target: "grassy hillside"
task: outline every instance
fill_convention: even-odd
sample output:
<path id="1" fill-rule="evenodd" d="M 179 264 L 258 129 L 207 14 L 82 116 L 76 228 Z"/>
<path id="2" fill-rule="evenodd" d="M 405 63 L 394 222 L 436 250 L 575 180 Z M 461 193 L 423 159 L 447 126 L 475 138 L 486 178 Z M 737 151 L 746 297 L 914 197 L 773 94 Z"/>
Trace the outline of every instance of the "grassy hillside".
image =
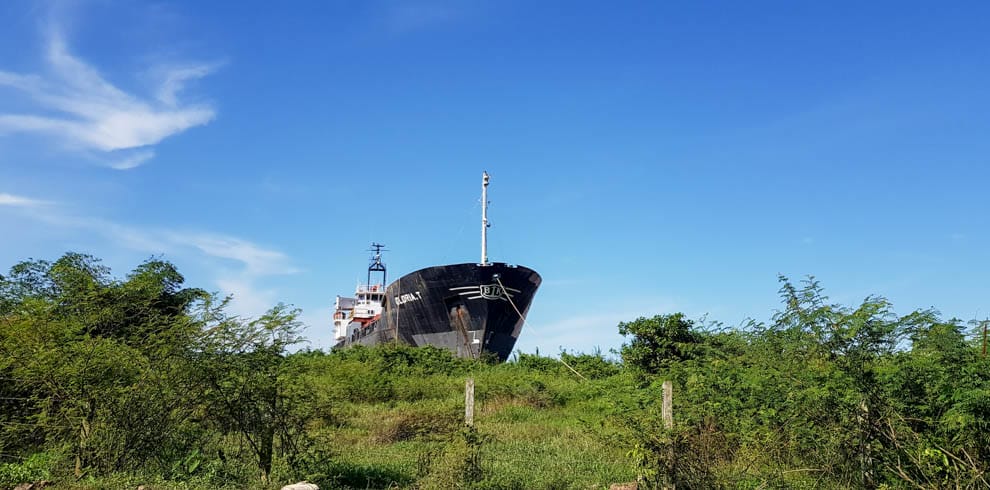
<path id="1" fill-rule="evenodd" d="M 256 320 L 229 315 L 224 298 L 182 286 L 184 280 L 170 263 L 152 260 L 117 280 L 92 257 L 69 253 L 55 262 L 33 261 L 16 265 L 0 282 L 0 488 L 48 479 L 63 488 L 273 488 L 305 478 L 325 488 L 371 488 L 590 489 L 638 479 L 642 488 L 655 488 L 670 480 L 682 488 L 990 488 L 990 364 L 982 349 L 982 328 L 924 310 L 898 316 L 883 298 L 872 297 L 853 307 L 830 303 L 813 279 L 796 286 L 782 278 L 782 306 L 769 323 L 730 329 L 696 323 L 677 313 L 637 319 L 616 326 L 627 339 L 614 363 L 599 355 L 559 353 L 559 359 L 522 354 L 503 364 L 456 358 L 446 350 L 391 345 L 334 352 L 290 352 L 299 339 L 296 312 L 280 304 Z M 477 402 L 474 427 L 464 426 L 464 383 L 475 380 Z M 672 381 L 674 396 L 673 427 L 666 428 L 661 412 L 661 385 Z"/>
<path id="2" fill-rule="evenodd" d="M 310 476 L 337 486 L 359 488 L 416 485 L 431 488 L 449 488 L 470 476 L 478 486 L 493 488 L 597 488 L 636 477 L 625 453 L 629 448 L 613 444 L 607 418 L 610 412 L 607 394 L 622 388 L 633 389 L 613 379 L 587 381 L 552 370 L 547 372 L 526 365 L 526 361 L 495 365 L 447 358 L 444 362 L 428 361 L 450 355 L 441 351 L 390 346 L 371 350 L 362 349 L 341 355 L 301 354 L 295 358 L 320 392 L 334 394 L 333 412 L 327 421 L 310 427 L 311 433 L 331 446 L 328 469 Z M 464 384 L 469 376 L 476 382 L 475 431 L 464 429 Z M 346 379 L 337 373 L 352 373 Z"/>
<path id="3" fill-rule="evenodd" d="M 75 480 L 64 448 L 34 454 L 40 464 L 12 463 L 0 467 L 0 477 L 8 483 L 53 478 L 69 488 L 116 488 L 143 484 L 155 488 L 245 487 L 274 489 L 283 483 L 306 479 L 326 488 L 455 488 L 469 483 L 476 488 L 605 488 L 611 483 L 633 480 L 636 473 L 619 433 L 608 421 L 615 408 L 609 401 L 636 390 L 629 376 L 617 375 L 602 379 L 582 379 L 566 370 L 555 360 L 523 355 L 523 360 L 497 365 L 458 359 L 443 350 L 392 345 L 373 349 L 359 348 L 343 353 L 302 352 L 287 356 L 286 393 L 301 405 L 294 408 L 304 421 L 294 443 L 305 447 L 296 455 L 284 454 L 276 460 L 269 485 L 256 480 L 244 442 L 215 434 L 202 440 L 192 458 L 182 458 L 167 477 L 151 468 L 87 475 Z M 476 410 L 473 430 L 464 425 L 464 383 L 470 376 L 476 383 Z M 213 456 L 223 452 L 225 462 Z"/>

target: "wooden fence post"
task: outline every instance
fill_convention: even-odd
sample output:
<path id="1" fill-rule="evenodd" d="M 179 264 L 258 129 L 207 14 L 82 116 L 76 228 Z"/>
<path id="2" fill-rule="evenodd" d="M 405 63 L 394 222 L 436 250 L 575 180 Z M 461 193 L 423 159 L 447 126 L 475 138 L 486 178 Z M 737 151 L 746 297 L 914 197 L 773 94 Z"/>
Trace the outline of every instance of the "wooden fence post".
<path id="1" fill-rule="evenodd" d="M 664 381 L 662 385 L 662 416 L 664 427 L 669 430 L 673 428 L 672 403 L 672 381 Z"/>
<path id="2" fill-rule="evenodd" d="M 474 412 L 474 389 L 475 387 L 473 378 L 468 378 L 466 382 L 465 393 L 465 422 L 467 426 L 473 426 Z"/>
<path id="3" fill-rule="evenodd" d="M 676 485 L 675 481 L 675 455 L 674 448 L 675 438 L 672 431 L 673 427 L 672 392 L 672 382 L 668 380 L 663 382 L 662 387 L 662 401 L 661 414 L 664 428 L 669 431 L 668 436 L 670 440 L 667 457 L 664 479 L 662 487 L 665 489 L 674 490 Z"/>

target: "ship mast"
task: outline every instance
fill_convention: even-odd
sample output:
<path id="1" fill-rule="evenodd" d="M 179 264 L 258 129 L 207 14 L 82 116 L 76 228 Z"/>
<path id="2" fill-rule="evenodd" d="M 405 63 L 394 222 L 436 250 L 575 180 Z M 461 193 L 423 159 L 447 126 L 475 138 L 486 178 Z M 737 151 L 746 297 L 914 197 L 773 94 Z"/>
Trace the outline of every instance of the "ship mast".
<path id="1" fill-rule="evenodd" d="M 488 203 L 487 196 L 487 188 L 489 184 L 489 176 L 486 171 L 483 172 L 482 195 L 482 219 L 481 242 L 481 265 L 484 266 L 488 265 L 487 242 L 487 230 L 490 225 L 487 216 L 487 207 Z"/>
<path id="2" fill-rule="evenodd" d="M 384 249 L 384 245 L 374 242 L 373 242 L 369 251 L 374 252 L 374 254 L 371 259 L 371 263 L 368 269 L 367 287 L 372 287 L 371 278 L 373 272 L 381 272 L 382 284 L 380 285 L 385 286 L 386 282 L 386 268 L 381 259 L 381 253 Z"/>

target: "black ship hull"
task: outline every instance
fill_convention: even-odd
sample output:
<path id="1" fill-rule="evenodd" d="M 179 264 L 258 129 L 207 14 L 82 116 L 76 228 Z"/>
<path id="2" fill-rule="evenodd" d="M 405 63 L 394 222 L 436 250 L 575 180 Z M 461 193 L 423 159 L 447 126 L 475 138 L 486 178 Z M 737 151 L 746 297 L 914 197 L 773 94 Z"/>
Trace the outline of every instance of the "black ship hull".
<path id="1" fill-rule="evenodd" d="M 342 347 L 356 344 L 371 345 L 396 340 L 415 346 L 431 345 L 448 349 L 463 357 L 478 357 L 485 353 L 494 354 L 502 362 L 509 357 L 524 324 L 524 319 L 541 280 L 540 275 L 529 268 L 501 263 L 479 264 L 468 263 L 429 267 L 406 275 L 390 284 L 386 289 L 386 299 L 380 319 L 358 330 L 337 346 Z"/>

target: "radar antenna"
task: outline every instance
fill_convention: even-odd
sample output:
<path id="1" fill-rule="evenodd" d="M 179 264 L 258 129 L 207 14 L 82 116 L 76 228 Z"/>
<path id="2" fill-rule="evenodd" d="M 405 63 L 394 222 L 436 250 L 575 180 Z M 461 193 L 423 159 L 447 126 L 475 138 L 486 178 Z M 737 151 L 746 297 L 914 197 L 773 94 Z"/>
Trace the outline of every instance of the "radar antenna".
<path id="1" fill-rule="evenodd" d="M 372 285 L 371 278 L 373 272 L 381 272 L 381 279 L 382 277 L 381 285 L 386 286 L 386 268 L 382 261 L 381 252 L 389 250 L 383 248 L 386 246 L 373 241 L 368 251 L 375 252 L 370 259 L 370 264 L 368 270 L 368 275 L 367 284 L 369 287 Z"/>

